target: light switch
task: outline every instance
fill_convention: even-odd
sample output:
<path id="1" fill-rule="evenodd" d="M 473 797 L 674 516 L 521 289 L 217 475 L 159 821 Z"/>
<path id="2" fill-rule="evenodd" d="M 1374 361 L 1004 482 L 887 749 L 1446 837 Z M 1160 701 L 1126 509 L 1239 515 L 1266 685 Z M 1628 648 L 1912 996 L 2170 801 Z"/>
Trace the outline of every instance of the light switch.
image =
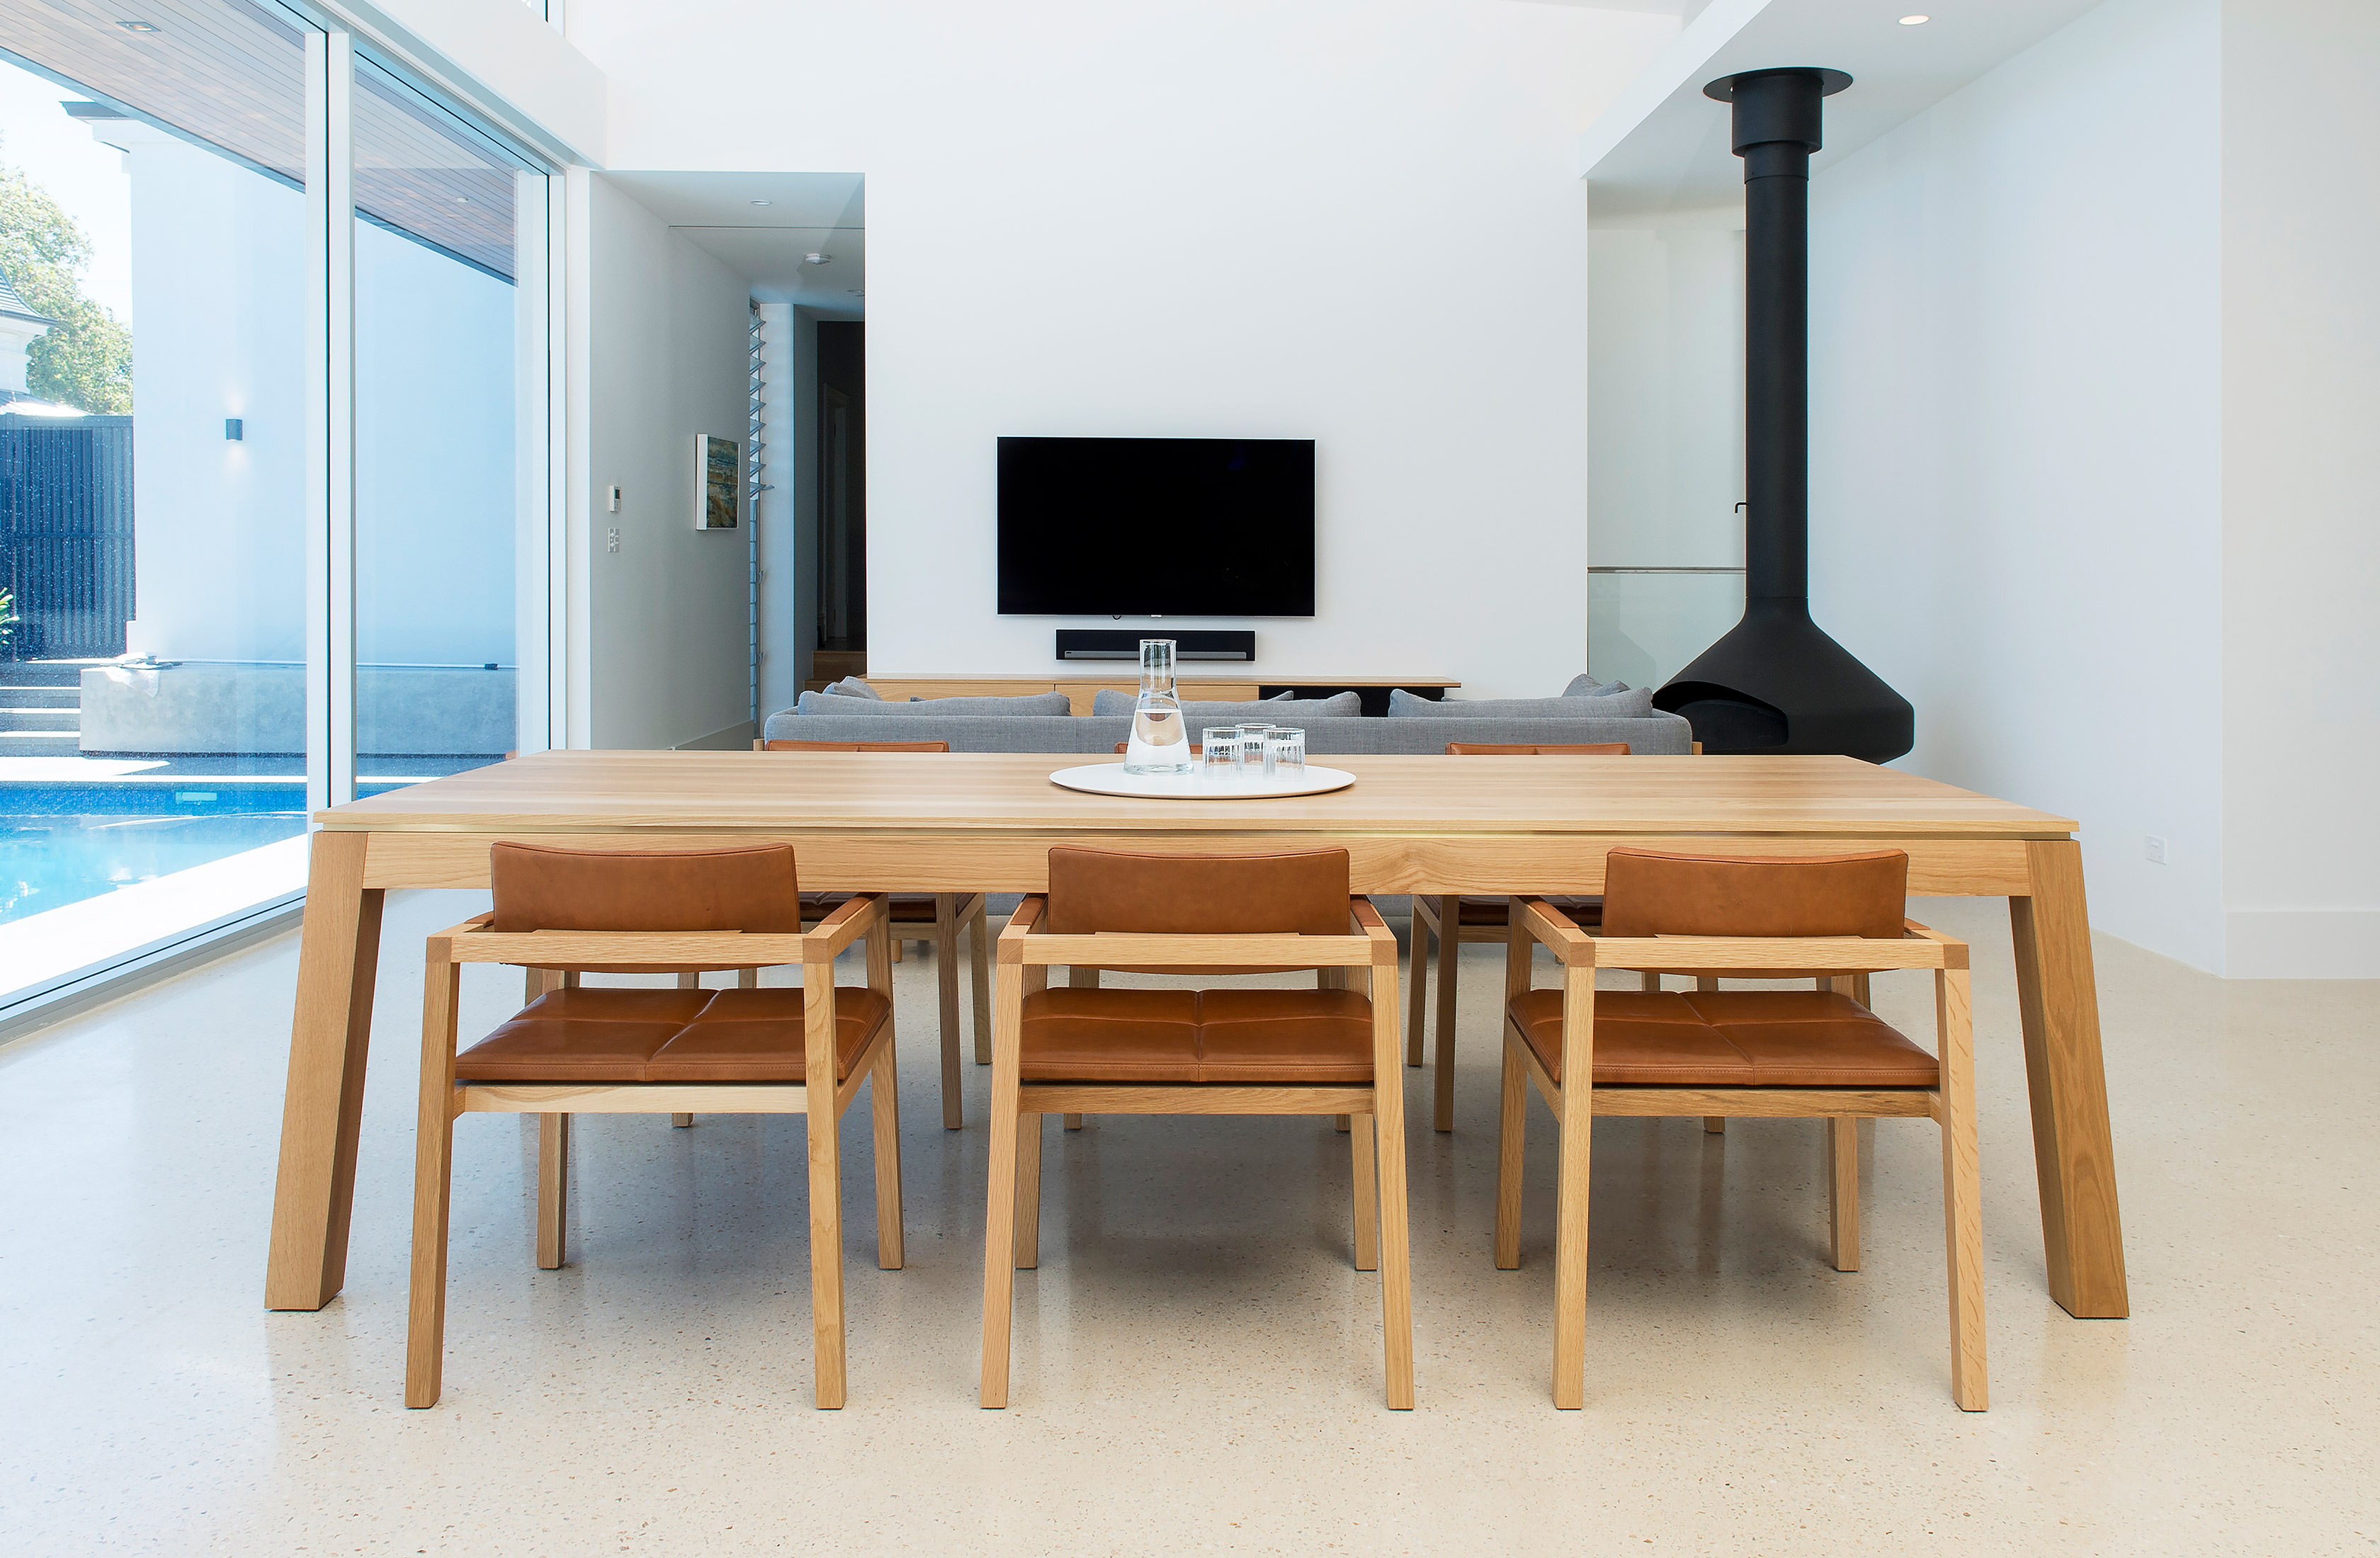
<path id="1" fill-rule="evenodd" d="M 607 489 L 607 501 L 608 512 L 615 513 L 620 513 L 622 508 L 622 489 L 617 485 L 610 485 Z"/>

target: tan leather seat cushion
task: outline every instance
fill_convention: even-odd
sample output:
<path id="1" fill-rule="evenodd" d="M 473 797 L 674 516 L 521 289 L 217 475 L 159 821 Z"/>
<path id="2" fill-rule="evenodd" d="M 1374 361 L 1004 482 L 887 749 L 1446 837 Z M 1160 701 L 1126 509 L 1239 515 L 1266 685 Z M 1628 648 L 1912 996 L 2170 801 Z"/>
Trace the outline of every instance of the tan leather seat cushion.
<path id="1" fill-rule="evenodd" d="M 718 990 L 581 989 L 549 992 L 456 1057 L 456 1075 L 461 1080 L 512 1082 L 797 1081 L 804 1080 L 805 1020 L 800 989 Z M 891 1012 L 887 998 L 865 987 L 836 989 L 837 1069 L 842 1078 Z"/>
<path id="2" fill-rule="evenodd" d="M 1022 1031 L 1022 1075 L 1026 1081 L 1123 1082 L 1229 1082 L 1280 1085 L 1367 1084 L 1373 1080 L 1370 1000 L 1356 992 L 1262 989 L 1188 990 L 1053 990 L 1026 996 Z"/>
<path id="3" fill-rule="evenodd" d="M 1460 925 L 1509 925 L 1508 899 L 1501 897 L 1466 896 L 1460 899 Z M 1600 924 L 1602 900 L 1598 897 L 1560 896 L 1548 898 L 1548 901 L 1566 914 L 1574 924 L 1584 926 Z"/>
<path id="4" fill-rule="evenodd" d="M 1665 993 L 1597 991 L 1595 1003 L 1595 1085 L 1604 1086 L 1738 1087 L 1933 1087 L 1938 1075 L 1935 1057 L 1847 996 L 1817 992 Z M 1535 989 L 1515 998 L 1509 1008 L 1538 1061 L 1559 1084 L 1561 1081 L 1561 992 Z"/>
<path id="5" fill-rule="evenodd" d="M 649 1081 L 765 1082 L 806 1081 L 806 993 L 798 987 L 719 990 L 701 1012 L 650 1057 L 643 1079 Z M 873 989 L 838 987 L 834 996 L 836 1079 L 847 1079 L 861 1052 L 892 1011 L 889 998 Z"/>

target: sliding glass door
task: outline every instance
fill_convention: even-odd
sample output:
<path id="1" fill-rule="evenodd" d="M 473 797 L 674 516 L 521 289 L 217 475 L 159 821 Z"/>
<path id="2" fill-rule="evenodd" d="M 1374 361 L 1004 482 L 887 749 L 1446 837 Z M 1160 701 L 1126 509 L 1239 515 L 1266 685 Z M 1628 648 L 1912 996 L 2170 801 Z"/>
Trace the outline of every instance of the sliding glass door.
<path id="1" fill-rule="evenodd" d="M 0 0 L 0 1021 L 60 990 L 286 905 L 303 889 L 307 815 L 314 807 L 545 744 L 545 168 L 349 40 L 266 0 L 165 0 L 128 8 L 73 0 Z"/>

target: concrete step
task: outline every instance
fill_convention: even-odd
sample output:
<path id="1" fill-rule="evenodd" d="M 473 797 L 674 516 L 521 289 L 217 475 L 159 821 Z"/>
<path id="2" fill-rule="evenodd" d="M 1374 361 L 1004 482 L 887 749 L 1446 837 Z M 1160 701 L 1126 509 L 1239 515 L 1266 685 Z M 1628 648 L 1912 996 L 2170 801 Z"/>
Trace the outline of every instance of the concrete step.
<path id="1" fill-rule="evenodd" d="M 0 659 L 0 688 L 55 687 L 78 687 L 82 670 L 109 662 L 95 660 L 33 660 L 15 661 Z"/>
<path id="2" fill-rule="evenodd" d="M 0 756 L 76 757 L 79 755 L 79 732 L 70 730 L 60 731 L 0 731 Z"/>
<path id="3" fill-rule="evenodd" d="M 79 688 L 75 686 L 47 686 L 18 687 L 0 684 L 0 710 L 16 709 L 78 709 L 79 701 Z"/>
<path id="4" fill-rule="evenodd" d="M 0 732 L 11 733 L 58 732 L 77 732 L 79 726 L 79 711 L 74 707 L 12 707 L 0 706 Z"/>

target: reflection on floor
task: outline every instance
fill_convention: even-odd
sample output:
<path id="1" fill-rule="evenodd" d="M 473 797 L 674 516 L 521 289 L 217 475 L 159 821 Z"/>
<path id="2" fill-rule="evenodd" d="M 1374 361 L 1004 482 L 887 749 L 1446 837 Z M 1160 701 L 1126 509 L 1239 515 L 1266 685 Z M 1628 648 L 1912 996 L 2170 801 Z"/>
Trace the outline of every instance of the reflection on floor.
<path id="1" fill-rule="evenodd" d="M 1828 1270 L 1817 1124 L 1610 1120 L 1597 1129 L 1587 1410 L 1559 1415 L 1548 1406 L 1552 1131 L 1534 1129 L 1524 1271 L 1490 1265 L 1497 948 L 1466 948 L 1458 1132 L 1428 1131 L 1425 1073 L 1410 1072 L 1419 1410 L 1391 1415 L 1379 1403 L 1377 1286 L 1347 1264 L 1346 1154 L 1325 1121 L 1106 1119 L 1050 1143 L 1041 1269 L 1020 1276 L 1014 1406 L 976 1408 L 986 1071 L 968 1067 L 968 1129 L 945 1134 L 934 1108 L 931 963 L 900 965 L 909 1269 L 875 1272 L 866 1175 L 847 1185 L 852 1404 L 839 1415 L 810 1408 L 802 1125 L 787 1118 L 583 1119 L 571 1265 L 540 1274 L 530 1254 L 533 1134 L 505 1116 L 460 1121 L 445 1403 L 425 1414 L 400 1407 L 420 935 L 470 911 L 468 895 L 418 893 L 392 902 L 346 1296 L 320 1314 L 266 1314 L 259 1302 L 296 943 L 273 942 L 0 1052 L 1 1458 L 0 1546 L 11 1551 L 720 1552 L 2363 1552 L 2380 1534 L 2370 1458 L 2380 1431 L 2380 1362 L 2371 1346 L 2378 989 L 2364 984 L 2221 984 L 2105 938 L 2098 947 L 2135 1318 L 2075 1322 L 2046 1298 L 2005 923 L 1987 904 L 1925 902 L 1918 914 L 1976 941 L 1993 1409 L 1964 1417 L 1949 1401 L 1936 1137 L 1925 1121 L 1878 1121 L 1868 1159 L 1864 1272 Z M 484 970 L 467 984 L 467 1024 L 509 1010 L 517 978 Z M 1888 976 L 1877 1002 L 1914 1033 L 1931 1033 L 1917 976 Z"/>

